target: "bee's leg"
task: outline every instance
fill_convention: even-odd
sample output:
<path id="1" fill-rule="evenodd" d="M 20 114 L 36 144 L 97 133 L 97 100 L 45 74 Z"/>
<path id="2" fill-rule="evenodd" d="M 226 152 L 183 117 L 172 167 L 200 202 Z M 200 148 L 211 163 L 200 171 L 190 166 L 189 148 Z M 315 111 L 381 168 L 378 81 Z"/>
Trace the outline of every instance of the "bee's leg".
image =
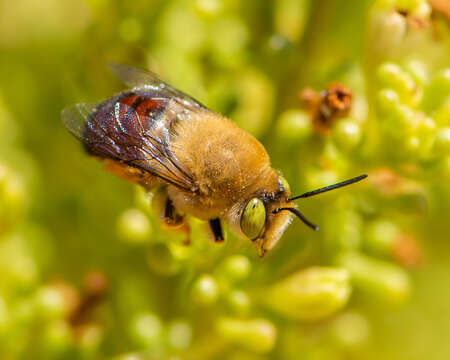
<path id="1" fill-rule="evenodd" d="M 173 204 L 172 200 L 168 197 L 167 198 L 164 207 L 163 220 L 165 224 L 169 227 L 173 227 L 176 228 L 180 226 L 185 220 L 183 215 L 179 213 L 173 205 Z"/>
<path id="2" fill-rule="evenodd" d="M 214 237 L 214 241 L 217 243 L 223 242 L 224 240 L 224 236 L 222 227 L 220 219 L 217 218 L 209 220 L 209 225 L 211 230 Z"/>
<path id="3" fill-rule="evenodd" d="M 163 226 L 174 230 L 184 232 L 186 235 L 186 240 L 183 242 L 187 245 L 191 244 L 190 243 L 190 229 L 187 223 L 185 216 L 176 209 L 172 201 L 168 196 L 165 188 L 161 188 L 156 190 L 153 197 L 153 201 L 152 201 L 154 209 L 159 216 Z"/>
<path id="4" fill-rule="evenodd" d="M 186 235 L 186 239 L 184 242 L 185 245 L 190 245 L 190 229 L 187 223 L 185 216 L 181 214 L 174 206 L 172 201 L 168 196 L 165 204 L 163 216 L 162 220 L 165 226 L 175 230 L 184 232 Z"/>

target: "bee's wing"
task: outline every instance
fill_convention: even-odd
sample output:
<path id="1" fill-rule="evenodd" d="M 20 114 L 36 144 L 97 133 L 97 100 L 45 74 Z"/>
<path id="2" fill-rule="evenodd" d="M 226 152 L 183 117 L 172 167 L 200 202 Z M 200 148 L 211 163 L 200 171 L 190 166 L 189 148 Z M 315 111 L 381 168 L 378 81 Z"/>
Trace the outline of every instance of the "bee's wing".
<path id="1" fill-rule="evenodd" d="M 184 105 L 188 106 L 206 108 L 206 107 L 196 100 L 182 92 L 176 89 L 162 80 L 155 74 L 149 71 L 115 63 L 109 63 L 108 65 L 113 73 L 129 87 L 137 89 L 145 89 L 154 91 L 164 97 L 172 98 L 176 98 L 181 101 Z"/>
<path id="2" fill-rule="evenodd" d="M 89 153 L 100 158 L 113 160 L 121 164 L 147 172 L 183 189 L 191 191 L 197 190 L 191 175 L 186 172 L 170 150 L 170 129 L 174 120 L 174 116 L 167 116 L 173 110 L 167 110 L 170 99 L 139 96 L 131 92 L 97 104 L 78 104 L 63 110 L 62 117 L 65 127 L 82 142 Z M 132 97 L 142 102 L 146 101 L 147 111 L 138 112 L 133 106 L 128 105 L 127 100 Z"/>
<path id="3" fill-rule="evenodd" d="M 63 124 L 74 136 L 80 140 L 82 140 L 87 126 L 89 126 L 89 121 L 94 111 L 99 105 L 101 103 L 81 103 L 65 108 L 62 112 L 62 118 Z"/>

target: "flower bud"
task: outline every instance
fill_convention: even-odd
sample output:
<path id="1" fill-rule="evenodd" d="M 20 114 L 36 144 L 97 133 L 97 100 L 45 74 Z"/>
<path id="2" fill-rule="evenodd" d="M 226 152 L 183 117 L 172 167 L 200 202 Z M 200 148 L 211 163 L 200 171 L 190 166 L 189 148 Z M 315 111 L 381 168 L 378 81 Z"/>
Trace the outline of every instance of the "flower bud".
<path id="1" fill-rule="evenodd" d="M 145 214 L 141 211 L 137 209 L 129 209 L 122 214 L 118 220 L 118 231 L 121 237 L 128 242 L 135 243 L 145 243 L 149 241 L 151 234 L 151 225 L 149 220 Z"/>
<path id="2" fill-rule="evenodd" d="M 99 326 L 95 325 L 85 325 L 82 329 L 78 336 L 79 336 L 78 341 L 78 345 L 81 351 L 85 357 L 89 358 L 94 356 L 100 345 L 103 338 L 103 331 Z"/>
<path id="3" fill-rule="evenodd" d="M 400 230 L 395 223 L 385 220 L 378 220 L 369 225 L 366 230 L 366 246 L 372 253 L 380 255 L 385 255 L 390 254 L 395 243 L 396 239 L 400 234 Z"/>
<path id="4" fill-rule="evenodd" d="M 411 289 L 410 279 L 406 271 L 400 267 L 380 260 L 377 260 L 361 254 L 348 252 L 339 256 L 337 262 L 341 266 L 347 269 L 350 273 L 354 284 L 367 293 L 372 294 L 383 300 L 394 304 L 403 303 L 409 296 Z"/>
<path id="5" fill-rule="evenodd" d="M 446 156 L 450 155 L 450 127 L 444 127 L 440 129 L 439 129 L 436 134 L 434 139 L 433 146 L 433 151 L 436 156 Z"/>
<path id="6" fill-rule="evenodd" d="M 448 96 L 443 102 L 442 104 L 436 111 L 433 115 L 433 118 L 438 126 L 447 125 L 450 118 L 450 96 Z"/>
<path id="7" fill-rule="evenodd" d="M 266 353 L 272 350 L 276 342 L 277 332 L 275 326 L 270 322 L 264 319 L 258 319 L 242 320 L 223 317 L 225 318 L 219 318 L 216 322 L 216 330 L 223 339 L 233 344 L 238 345 L 246 349 L 259 353 Z"/>
<path id="8" fill-rule="evenodd" d="M 167 336 L 169 344 L 175 349 L 182 350 L 186 349 L 190 346 L 192 339 L 192 329 L 188 322 L 181 321 L 176 321 L 169 326 L 167 330 Z"/>
<path id="9" fill-rule="evenodd" d="M 333 130 L 333 138 L 335 142 L 340 148 L 348 150 L 355 148 L 360 142 L 362 137 L 360 125 L 356 121 L 352 119 L 346 119 L 339 120 Z"/>
<path id="10" fill-rule="evenodd" d="M 136 315 L 133 319 L 131 324 L 130 333 L 135 342 L 140 346 L 147 349 L 152 348 L 156 346 L 161 343 L 162 336 L 163 330 L 163 326 L 160 319 L 155 314 L 148 312 L 144 312 Z"/>
<path id="11" fill-rule="evenodd" d="M 349 275 L 346 270 L 335 268 L 315 267 L 294 274 L 274 285 L 265 292 L 263 300 L 266 305 L 272 309 L 289 318 L 300 320 L 312 321 L 321 319 L 330 315 L 344 306 L 350 297 L 351 289 L 349 282 Z"/>
<path id="12" fill-rule="evenodd" d="M 193 300 L 198 303 L 202 305 L 210 305 L 216 302 L 219 295 L 219 288 L 215 278 L 208 274 L 204 274 L 199 277 L 195 282 L 193 286 L 192 291 Z"/>
<path id="13" fill-rule="evenodd" d="M 223 262 L 220 270 L 220 274 L 228 281 L 232 283 L 244 280 L 249 276 L 251 269 L 251 264 L 249 260 L 246 256 L 240 255 L 234 255 L 229 257 Z"/>
<path id="14" fill-rule="evenodd" d="M 423 62 L 416 60 L 413 59 L 406 62 L 405 67 L 406 71 L 411 75 L 414 81 L 418 84 L 422 85 L 422 86 L 428 83 L 429 79 L 428 70 Z"/>
<path id="15" fill-rule="evenodd" d="M 277 122 L 277 126 L 276 131 L 279 138 L 290 143 L 301 142 L 312 134 L 312 121 L 309 114 L 301 110 L 294 109 L 285 111 L 281 114 Z"/>
<path id="16" fill-rule="evenodd" d="M 56 287 L 50 286 L 46 286 L 40 288 L 37 292 L 35 297 L 36 311 L 44 318 L 62 318 L 65 313 L 66 315 L 68 306 L 65 302 L 64 294 Z"/>
<path id="17" fill-rule="evenodd" d="M 398 65 L 391 62 L 387 62 L 380 65 L 377 70 L 377 75 L 380 83 L 382 87 L 386 87 L 391 88 L 398 93 L 401 99 L 406 102 L 410 102 L 412 98 L 416 85 L 411 75 L 406 72 Z"/>
<path id="18" fill-rule="evenodd" d="M 301 36 L 306 25 L 310 7 L 311 7 L 311 0 L 275 0 L 274 20 L 276 32 L 293 42 L 297 41 Z"/>
<path id="19" fill-rule="evenodd" d="M 388 113 L 392 111 L 392 109 L 395 109 L 400 103 L 399 95 L 398 94 L 395 90 L 388 88 L 383 88 L 385 89 L 381 89 L 378 93 L 377 100 L 377 105 L 379 109 L 383 113 Z"/>
<path id="20" fill-rule="evenodd" d="M 370 47 L 368 51 L 370 57 L 370 61 L 375 64 L 381 59 L 385 58 L 402 43 L 406 35 L 408 26 L 405 18 L 397 12 L 382 9 L 374 7 L 369 18 L 368 40 L 367 42 Z"/>
<path id="21" fill-rule="evenodd" d="M 345 313 L 338 316 L 331 324 L 331 333 L 336 341 L 341 345 L 348 347 L 352 347 L 360 345 L 365 343 L 368 339 L 370 335 L 370 328 L 369 323 L 365 317 L 360 314 L 356 313 Z"/>
<path id="22" fill-rule="evenodd" d="M 221 11 L 223 6 L 222 1 L 218 0 L 195 0 L 194 8 L 199 15 L 204 17 L 207 18 L 213 18 L 217 16 Z"/>
<path id="23" fill-rule="evenodd" d="M 25 209 L 27 204 L 27 196 L 28 196 L 25 182 L 21 175 L 16 173 L 8 167 L 1 164 L 0 165 L 0 221 L 3 226 L 7 223 L 17 221 Z"/>
<path id="24" fill-rule="evenodd" d="M 433 111 L 442 105 L 450 93 L 450 67 L 437 73 L 432 79 L 430 85 L 426 88 L 423 101 L 423 107 L 425 111 L 429 112 Z"/>
<path id="25" fill-rule="evenodd" d="M 227 302 L 231 309 L 236 313 L 243 314 L 248 313 L 249 309 L 250 309 L 251 301 L 247 293 L 241 290 L 232 290 L 228 293 L 227 298 Z"/>

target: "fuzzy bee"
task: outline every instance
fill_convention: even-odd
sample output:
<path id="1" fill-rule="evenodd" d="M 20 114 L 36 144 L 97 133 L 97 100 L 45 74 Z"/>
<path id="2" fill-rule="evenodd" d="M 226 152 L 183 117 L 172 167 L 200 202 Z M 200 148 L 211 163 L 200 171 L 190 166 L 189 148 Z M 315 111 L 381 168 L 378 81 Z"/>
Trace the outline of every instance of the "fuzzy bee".
<path id="1" fill-rule="evenodd" d="M 186 213 L 208 222 L 211 233 L 216 243 L 224 240 L 223 223 L 227 223 L 232 232 L 253 242 L 261 257 L 276 244 L 295 215 L 316 231 L 318 227 L 308 221 L 297 209 L 292 200 L 311 196 L 359 181 L 364 175 L 291 198 L 288 182 L 270 164 L 269 156 L 261 143 L 228 119 L 208 109 L 199 102 L 172 87 L 150 72 L 122 65 L 113 64 L 109 67 L 130 89 L 97 104 L 80 104 L 64 109 L 62 113 L 63 123 L 71 133 L 81 141 L 89 154 L 102 160 L 106 169 L 112 173 L 132 183 L 139 184 L 149 191 L 158 193 L 163 201 L 160 213 L 162 221 L 167 225 L 189 231 L 185 218 Z"/>

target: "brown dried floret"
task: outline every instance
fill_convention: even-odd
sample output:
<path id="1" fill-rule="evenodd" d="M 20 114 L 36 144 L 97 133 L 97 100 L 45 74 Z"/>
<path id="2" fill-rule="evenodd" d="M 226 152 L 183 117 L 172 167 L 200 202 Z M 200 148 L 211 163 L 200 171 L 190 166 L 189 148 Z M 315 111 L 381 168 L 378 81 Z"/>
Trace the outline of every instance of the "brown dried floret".
<path id="1" fill-rule="evenodd" d="M 70 315 L 68 320 L 71 325 L 76 328 L 90 322 L 92 319 L 92 314 L 97 307 L 105 298 L 107 290 L 107 279 L 103 272 L 99 271 L 91 271 L 86 276 L 84 282 L 84 293 L 79 304 Z"/>
<path id="2" fill-rule="evenodd" d="M 401 233 L 395 240 L 393 246 L 391 250 L 392 255 L 397 262 L 402 265 L 409 268 L 417 268 L 424 263 L 424 255 L 423 250 L 419 243 L 411 234 L 405 233 Z"/>
<path id="3" fill-rule="evenodd" d="M 344 117 L 348 114 L 351 108 L 353 96 L 351 90 L 339 83 L 332 83 L 324 90 L 319 93 L 310 88 L 305 88 L 300 94 L 300 99 L 304 107 L 311 112 L 314 129 L 318 134 L 323 135 L 329 134 L 333 125 L 337 119 Z"/>

